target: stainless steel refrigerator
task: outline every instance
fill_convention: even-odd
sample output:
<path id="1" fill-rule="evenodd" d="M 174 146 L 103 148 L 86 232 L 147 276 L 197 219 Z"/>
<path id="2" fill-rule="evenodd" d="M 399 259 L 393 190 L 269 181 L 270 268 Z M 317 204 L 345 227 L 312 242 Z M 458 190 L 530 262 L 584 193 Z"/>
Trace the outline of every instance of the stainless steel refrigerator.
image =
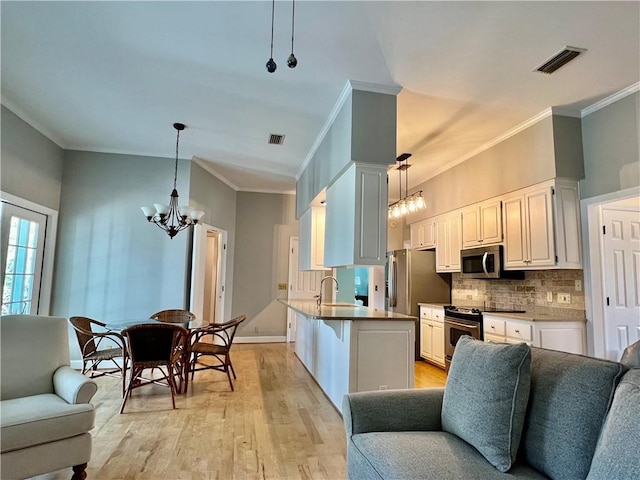
<path id="1" fill-rule="evenodd" d="M 419 327 L 420 325 L 418 303 L 449 303 L 451 299 L 451 274 L 441 274 L 436 272 L 435 250 L 429 250 L 423 251 L 405 249 L 392 251 L 387 253 L 386 276 L 385 303 L 386 310 L 418 317 L 416 324 L 416 359 L 420 358 L 419 340 L 420 336 Z"/>

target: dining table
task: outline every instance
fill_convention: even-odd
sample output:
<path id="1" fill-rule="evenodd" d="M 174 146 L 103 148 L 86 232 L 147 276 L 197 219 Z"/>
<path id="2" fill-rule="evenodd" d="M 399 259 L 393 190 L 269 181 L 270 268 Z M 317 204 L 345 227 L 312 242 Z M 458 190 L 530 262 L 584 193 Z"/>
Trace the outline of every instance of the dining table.
<path id="1" fill-rule="evenodd" d="M 150 318 L 141 318 L 133 318 L 113 320 L 105 323 L 105 329 L 111 331 L 120 333 L 126 329 L 133 326 L 149 324 L 162 324 L 171 323 L 182 326 L 184 328 L 188 331 L 209 325 L 209 323 L 203 320 L 198 318 L 185 322 L 164 322 Z M 183 348 L 183 357 L 182 362 L 184 366 L 182 373 L 183 377 L 180 383 L 182 385 L 186 385 L 186 377 L 188 374 L 188 368 L 185 367 L 188 365 L 189 348 Z M 179 389 L 176 393 L 187 393 Z"/>

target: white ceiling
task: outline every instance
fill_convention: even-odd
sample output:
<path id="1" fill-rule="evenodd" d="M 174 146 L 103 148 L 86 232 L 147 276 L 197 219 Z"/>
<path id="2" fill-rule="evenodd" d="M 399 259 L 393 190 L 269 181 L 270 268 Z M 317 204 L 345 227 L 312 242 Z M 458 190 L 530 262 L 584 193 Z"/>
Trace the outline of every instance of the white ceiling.
<path id="1" fill-rule="evenodd" d="M 295 51 L 299 64 L 294 70 L 285 66 L 291 45 L 291 1 L 276 1 L 274 55 L 278 71 L 269 75 L 264 66 L 269 57 L 271 1 L 191 2 L 1 2 L 1 29 L 2 103 L 64 148 L 71 149 L 172 157 L 175 151 L 174 121 L 187 124 L 187 130 L 181 134 L 180 157 L 196 157 L 237 190 L 292 191 L 302 166 L 348 80 L 403 87 L 398 97 L 397 153 L 411 152 L 410 187 L 427 179 L 509 130 L 554 106 L 579 116 L 581 110 L 640 81 L 640 2 L 508 2 L 296 1 Z M 530 71 L 567 45 L 585 48 L 589 51 L 550 76 Z M 269 133 L 286 134 L 284 146 L 267 145 Z"/>

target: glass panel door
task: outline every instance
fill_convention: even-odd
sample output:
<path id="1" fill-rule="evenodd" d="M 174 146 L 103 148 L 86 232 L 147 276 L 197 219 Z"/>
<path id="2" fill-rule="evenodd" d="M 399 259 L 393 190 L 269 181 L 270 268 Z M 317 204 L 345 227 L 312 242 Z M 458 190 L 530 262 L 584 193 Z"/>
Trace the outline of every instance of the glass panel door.
<path id="1" fill-rule="evenodd" d="M 1 314 L 37 314 L 39 304 L 45 240 L 45 235 L 47 216 L 12 204 L 3 200 L 1 204 L 0 217 L 0 235 L 2 283 L 2 297 Z"/>

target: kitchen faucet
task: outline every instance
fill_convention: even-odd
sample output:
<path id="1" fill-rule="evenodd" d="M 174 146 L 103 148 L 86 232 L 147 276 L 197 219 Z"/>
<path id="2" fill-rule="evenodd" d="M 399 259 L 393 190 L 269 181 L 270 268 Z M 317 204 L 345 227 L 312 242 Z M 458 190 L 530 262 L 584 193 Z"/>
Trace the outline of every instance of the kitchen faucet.
<path id="1" fill-rule="evenodd" d="M 320 286 L 319 294 L 317 297 L 317 303 L 319 307 L 322 303 L 323 293 L 323 285 L 325 281 L 325 280 L 332 279 L 336 284 L 336 292 L 338 292 L 339 288 L 339 284 L 337 278 L 333 276 L 326 276 L 321 279 Z"/>

